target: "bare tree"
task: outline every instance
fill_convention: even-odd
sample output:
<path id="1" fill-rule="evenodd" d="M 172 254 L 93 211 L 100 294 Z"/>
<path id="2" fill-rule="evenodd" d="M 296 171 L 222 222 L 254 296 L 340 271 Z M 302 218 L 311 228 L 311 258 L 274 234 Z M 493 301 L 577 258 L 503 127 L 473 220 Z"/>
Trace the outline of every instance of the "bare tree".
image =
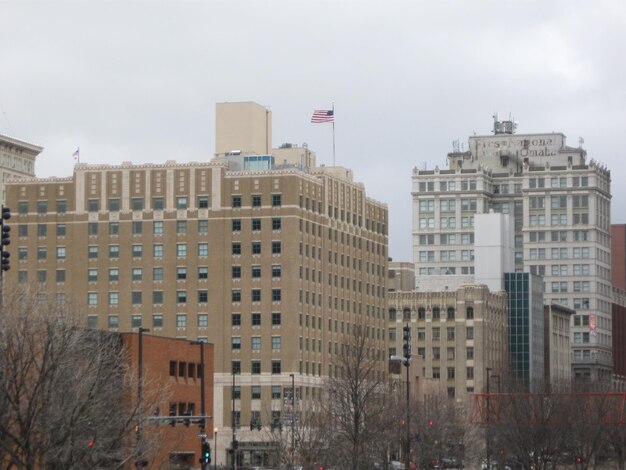
<path id="1" fill-rule="evenodd" d="M 371 330 L 361 325 L 355 325 L 344 343 L 334 365 L 333 375 L 327 379 L 325 387 L 326 396 L 322 403 L 322 407 L 328 439 L 327 459 L 340 468 L 356 470 L 372 468 L 380 453 L 381 439 L 390 422 L 389 417 L 396 403 L 390 394 L 385 371 L 386 367 L 386 360 L 384 352 L 376 348 L 375 340 L 368 334 Z"/>
<path id="2" fill-rule="evenodd" d="M 81 328 L 69 308 L 46 302 L 36 295 L 23 292 L 5 293 L 0 313 L 2 325 L 0 332 L 0 445 L 4 468 L 32 470 L 39 468 L 55 469 L 120 468 L 134 457 L 132 433 L 136 415 L 132 400 L 133 378 L 126 365 L 121 337 L 115 334 Z"/>

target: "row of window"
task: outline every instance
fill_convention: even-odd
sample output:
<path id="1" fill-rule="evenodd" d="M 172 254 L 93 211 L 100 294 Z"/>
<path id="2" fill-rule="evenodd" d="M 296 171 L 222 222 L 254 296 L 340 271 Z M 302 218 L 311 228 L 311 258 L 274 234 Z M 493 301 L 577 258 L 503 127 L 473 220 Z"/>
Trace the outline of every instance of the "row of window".
<path id="1" fill-rule="evenodd" d="M 231 277 L 234 279 L 240 279 L 242 276 L 242 267 L 239 265 L 233 265 L 231 268 Z M 262 278 L 262 269 L 261 265 L 251 265 L 251 278 Z M 271 266 L 271 274 L 272 278 L 280 278 L 282 274 L 282 268 L 280 264 L 275 264 Z"/>
<path id="2" fill-rule="evenodd" d="M 402 320 L 410 320 L 414 312 L 409 308 L 407 307 L 402 309 Z M 440 307 L 432 307 L 431 314 L 431 319 L 441 319 L 441 311 Z M 449 320 L 455 319 L 456 315 L 456 310 L 452 307 L 448 307 L 446 310 L 446 318 Z M 397 312 L 397 309 L 393 307 L 389 309 L 389 320 L 394 321 L 400 318 Z M 465 310 L 465 319 L 474 319 L 474 308 L 471 306 L 467 306 Z M 426 319 L 426 308 L 420 306 L 417 310 L 417 319 Z"/>
<path id="3" fill-rule="evenodd" d="M 258 218 L 252 218 L 251 221 L 251 231 L 260 231 L 262 228 L 262 219 Z M 233 232 L 240 232 L 242 229 L 242 219 L 232 219 L 231 224 Z M 281 230 L 282 226 L 281 218 L 271 218 L 271 227 L 273 231 L 277 230 Z"/>
<path id="4" fill-rule="evenodd" d="M 141 211 L 146 210 L 145 199 L 141 197 L 133 197 L 130 201 L 130 207 L 132 211 Z M 165 198 L 160 196 L 152 197 L 152 202 L 151 209 L 156 211 L 165 209 Z M 118 198 L 109 198 L 107 202 L 107 209 L 111 212 L 118 212 L 121 208 L 121 200 Z M 185 209 L 189 208 L 189 198 L 186 196 L 179 196 L 175 198 L 175 209 Z M 36 210 L 38 214 L 47 214 L 49 209 L 49 200 L 40 200 L 36 202 Z M 89 212 L 98 212 L 100 209 L 100 199 L 90 198 L 87 202 L 87 207 Z M 199 195 L 196 200 L 198 208 L 209 208 L 209 195 Z M 18 201 L 18 214 L 25 215 L 29 213 L 29 201 Z M 56 200 L 56 213 L 63 214 L 67 212 L 67 200 Z"/>
<path id="5" fill-rule="evenodd" d="M 141 305 L 144 301 L 143 291 L 131 291 L 131 305 Z M 120 293 L 116 291 L 110 292 L 107 293 L 108 301 L 108 305 L 113 306 L 119 306 Z M 177 290 L 175 293 L 175 300 L 177 304 L 185 304 L 188 300 L 188 294 L 186 290 Z M 87 292 L 87 304 L 93 307 L 98 305 L 100 296 L 98 292 Z M 152 304 L 160 305 L 164 303 L 164 291 L 152 291 Z M 201 290 L 203 289 L 197 291 L 197 303 L 208 303 L 208 290 Z"/>
<path id="6" fill-rule="evenodd" d="M 201 313 L 196 315 L 196 326 L 199 328 L 207 328 L 209 324 L 209 316 L 205 313 Z M 164 316 L 161 314 L 154 314 L 151 316 L 152 324 L 152 328 L 159 329 L 164 327 Z M 175 324 L 177 328 L 186 328 L 188 325 L 188 318 L 187 314 L 176 314 L 175 319 Z M 120 322 L 119 315 L 108 315 L 106 323 L 108 328 L 115 329 L 119 328 Z M 131 315 L 131 328 L 139 328 L 144 326 L 143 317 L 142 315 Z M 87 324 L 88 328 L 95 329 L 100 327 L 99 322 L 99 317 L 96 315 L 89 315 L 87 318 Z"/>
<path id="7" fill-rule="evenodd" d="M 573 259 L 590 259 L 590 247 L 573 247 L 571 253 Z M 551 248 L 550 251 L 551 259 L 569 259 L 569 248 L 565 247 L 559 248 Z M 546 259 L 547 248 L 545 248 L 531 248 L 529 251 L 529 260 Z"/>
<path id="8" fill-rule="evenodd" d="M 262 289 L 250 289 L 250 298 L 252 302 L 261 302 L 262 298 Z M 231 289 L 231 301 L 234 303 L 240 303 L 242 300 L 242 289 Z M 281 289 L 277 288 L 273 288 L 271 291 L 271 302 L 280 302 L 282 296 Z"/>
<path id="9" fill-rule="evenodd" d="M 419 217 L 419 229 L 435 229 L 435 217 Z M 451 217 L 440 217 L 440 228 L 457 228 L 457 218 L 453 216 Z M 460 217 L 460 228 L 474 228 L 474 215 L 470 216 L 464 216 Z"/>
<path id="10" fill-rule="evenodd" d="M 262 207 L 263 203 L 263 199 L 261 194 L 253 194 L 250 198 L 250 207 Z M 243 200 L 241 195 L 231 195 L 231 204 L 232 208 L 239 208 L 243 207 Z M 282 204 L 282 194 L 271 194 L 271 207 L 280 207 Z"/>
<path id="11" fill-rule="evenodd" d="M 250 374 L 257 375 L 262 373 L 262 360 L 251 360 Z M 281 360 L 271 360 L 270 366 L 270 370 L 272 374 L 281 374 L 282 370 Z M 231 373 L 237 375 L 242 374 L 241 361 L 237 360 L 231 361 Z"/>
<path id="12" fill-rule="evenodd" d="M 188 255 L 188 243 L 177 243 L 175 249 L 176 257 L 183 258 Z M 120 257 L 120 245 L 115 244 L 108 246 L 107 254 L 109 259 L 115 259 Z M 141 244 L 132 244 L 130 253 L 133 258 L 141 258 L 145 247 Z M 88 259 L 98 259 L 101 248 L 97 245 L 89 245 L 87 251 Z M 160 258 L 164 256 L 165 252 L 163 244 L 153 244 L 152 256 L 156 258 Z M 198 243 L 196 253 L 198 257 L 208 257 L 208 243 L 202 243 Z M 42 261 L 47 259 L 48 255 L 48 248 L 40 245 L 37 249 L 37 260 Z M 56 247 L 56 259 L 66 259 L 67 253 L 66 246 Z M 18 259 L 23 261 L 28 259 L 28 247 L 18 247 Z M 280 254 L 280 242 L 273 242 L 272 247 L 273 253 Z M 260 254 L 260 242 L 257 253 Z"/>
<path id="13" fill-rule="evenodd" d="M 259 241 L 252 241 L 251 244 L 251 255 L 260 255 L 262 252 L 262 243 Z M 233 242 L 231 246 L 231 251 L 232 255 L 238 256 L 242 254 L 242 246 L 241 242 Z M 282 245 L 280 241 L 271 241 L 271 254 L 281 254 L 282 250 Z"/>
<path id="14" fill-rule="evenodd" d="M 572 292 L 590 292 L 590 281 L 572 281 Z M 556 281 L 551 283 L 551 292 L 560 292 L 564 293 L 568 292 L 568 281 Z"/>
<path id="15" fill-rule="evenodd" d="M 432 340 L 437 341 L 441 339 L 440 328 L 438 327 L 433 327 L 431 330 Z M 417 328 L 417 341 L 426 341 L 426 328 Z M 447 340 L 454 340 L 456 333 L 456 327 L 447 327 L 446 330 Z M 465 339 L 469 340 L 474 339 L 474 327 L 465 327 L 466 332 Z M 388 333 L 388 337 L 390 341 L 396 341 L 396 328 L 389 328 Z M 448 349 L 454 349 L 453 347 Z M 436 348 L 437 350 L 440 348 Z"/>
<path id="16" fill-rule="evenodd" d="M 250 344 L 252 352 L 259 352 L 261 349 L 261 336 L 252 336 L 250 339 Z M 241 340 L 241 336 L 231 336 L 231 349 L 234 350 L 239 351 L 242 349 Z M 271 348 L 274 352 L 281 349 L 281 336 L 271 336 Z"/>
<path id="17" fill-rule="evenodd" d="M 253 327 L 257 327 L 261 326 L 262 322 L 262 314 L 259 312 L 253 312 L 250 316 L 250 323 Z M 233 327 L 238 327 L 242 325 L 242 317 L 241 313 L 231 313 L 231 323 Z M 281 314 L 280 312 L 271 312 L 271 326 L 280 326 L 282 321 Z"/>
<path id="18" fill-rule="evenodd" d="M 550 217 L 550 226 L 568 225 L 568 214 L 564 213 L 552 213 Z M 530 227 L 542 226 L 546 226 L 546 218 L 545 214 L 531 214 L 529 217 L 529 223 Z M 576 213 L 572 214 L 572 225 L 589 225 L 589 214 L 585 212 L 586 213 Z"/>
<path id="19" fill-rule="evenodd" d="M 433 250 L 421 250 L 418 254 L 420 262 L 436 262 L 435 256 L 436 252 Z M 439 261 L 457 261 L 457 251 L 453 250 L 443 250 L 439 252 Z M 460 261 L 474 261 L 474 250 L 459 250 L 460 254 Z"/>
<path id="20" fill-rule="evenodd" d="M 152 281 L 164 281 L 164 267 L 156 267 L 152 269 Z M 132 267 L 131 270 L 131 277 L 132 281 L 139 281 L 143 280 L 143 268 Z M 118 282 L 120 278 L 119 268 L 108 268 L 108 281 L 113 282 Z M 87 280 L 90 282 L 97 282 L 99 279 L 99 270 L 96 268 L 89 268 L 87 271 Z M 188 276 L 188 267 L 176 267 L 176 280 L 186 280 Z M 197 280 L 208 280 L 208 267 L 204 266 L 197 267 Z M 56 282 L 63 283 L 66 279 L 66 269 L 56 269 Z M 28 277 L 25 269 L 18 271 L 18 280 L 21 282 L 27 282 Z M 46 270 L 38 270 L 37 275 L 40 282 L 46 282 Z M 275 270 L 273 269 L 272 273 L 280 273 L 279 269 Z"/>

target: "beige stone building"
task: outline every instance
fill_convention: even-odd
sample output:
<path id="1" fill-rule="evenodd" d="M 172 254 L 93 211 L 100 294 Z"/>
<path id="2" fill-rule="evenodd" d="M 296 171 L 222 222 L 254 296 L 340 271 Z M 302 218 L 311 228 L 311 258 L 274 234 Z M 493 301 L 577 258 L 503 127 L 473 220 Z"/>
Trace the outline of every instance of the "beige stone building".
<path id="1" fill-rule="evenodd" d="M 219 430 L 217 461 L 226 463 L 226 450 L 231 438 L 231 407 L 234 401 L 240 464 L 265 465 L 272 456 L 267 441 L 268 431 L 283 421 L 284 392 L 295 381 L 300 409 L 320 397 L 325 377 L 332 372 L 333 362 L 352 325 L 366 323 L 379 348 L 382 372 L 386 364 L 386 299 L 388 211 L 386 205 L 368 198 L 363 185 L 353 180 L 351 171 L 340 168 L 306 168 L 296 165 L 276 165 L 274 159 L 242 154 L 218 157 L 207 163 L 177 163 L 172 161 L 159 165 L 76 165 L 72 177 L 24 180 L 8 186 L 8 203 L 14 210 L 11 252 L 12 268 L 7 273 L 7 282 L 37 284 L 44 293 L 62 302 L 71 301 L 83 306 L 88 327 L 127 332 L 145 326 L 154 334 L 192 340 L 205 339 L 214 344 L 215 364 L 214 424 Z"/>
<path id="2" fill-rule="evenodd" d="M 422 292 L 391 292 L 389 296 L 388 329 L 389 355 L 403 356 L 403 327 L 407 325 L 411 327 L 411 342 L 412 356 L 409 374 L 413 391 L 420 400 L 429 395 L 444 395 L 461 401 L 468 400 L 468 393 L 481 393 L 486 391 L 487 369 L 491 371 L 492 376 L 504 377 L 508 370 L 507 357 L 507 297 L 505 292 L 491 293 L 486 285 L 461 285 L 456 291 Z"/>
<path id="3" fill-rule="evenodd" d="M 39 146 L 4 135 L 0 134 L 0 201 L 4 203 L 6 196 L 5 185 L 8 180 L 26 177 L 34 177 L 35 159 L 41 152 L 43 148 Z"/>

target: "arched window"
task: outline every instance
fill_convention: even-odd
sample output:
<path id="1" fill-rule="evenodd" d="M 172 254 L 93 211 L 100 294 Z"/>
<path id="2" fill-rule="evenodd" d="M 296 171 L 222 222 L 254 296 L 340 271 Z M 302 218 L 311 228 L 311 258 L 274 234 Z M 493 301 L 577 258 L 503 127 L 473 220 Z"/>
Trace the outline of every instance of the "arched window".
<path id="1" fill-rule="evenodd" d="M 403 311 L 403 320 L 410 320 L 411 318 L 411 312 L 410 308 L 404 308 Z"/>
<path id="2" fill-rule="evenodd" d="M 425 319 L 425 312 L 426 314 L 425 308 L 421 307 L 419 308 L 418 309 L 418 319 L 423 320 Z"/>
<path id="3" fill-rule="evenodd" d="M 450 320 L 454 319 L 455 317 L 455 309 L 452 307 L 448 307 L 447 310 L 447 319 Z"/>
<path id="4" fill-rule="evenodd" d="M 468 306 L 466 309 L 466 318 L 469 319 L 473 319 L 474 317 L 474 310 L 472 306 Z"/>
<path id="5" fill-rule="evenodd" d="M 389 311 L 389 320 L 394 321 L 396 320 L 396 309 L 394 308 L 390 308 Z"/>
<path id="6" fill-rule="evenodd" d="M 440 308 L 438 307 L 433 307 L 432 312 L 432 318 L 435 319 L 440 319 Z"/>

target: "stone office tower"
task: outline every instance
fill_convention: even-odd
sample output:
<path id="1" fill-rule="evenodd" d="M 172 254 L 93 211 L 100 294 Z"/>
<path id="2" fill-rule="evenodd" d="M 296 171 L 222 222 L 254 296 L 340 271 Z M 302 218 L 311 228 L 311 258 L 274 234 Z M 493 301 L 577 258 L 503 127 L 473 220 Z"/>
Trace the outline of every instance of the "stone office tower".
<path id="1" fill-rule="evenodd" d="M 367 197 L 363 184 L 354 181 L 350 169 L 315 166 L 313 153 L 307 149 L 287 144 L 269 154 L 228 150 L 206 163 L 125 164 L 117 165 L 78 164 L 70 178 L 30 179 L 9 185 L 8 200 L 13 212 L 12 267 L 5 279 L 38 286 L 47 296 L 83 304 L 88 327 L 127 332 L 145 326 L 153 334 L 192 340 L 206 339 L 215 346 L 215 424 L 220 432 L 218 460 L 225 463 L 225 449 L 229 442 L 233 391 L 241 459 L 260 465 L 271 444 L 261 442 L 268 433 L 250 429 L 254 424 L 266 430 L 281 422 L 284 387 L 291 388 L 291 373 L 303 404 L 321 397 L 321 388 L 352 325 L 365 323 L 380 352 L 381 374 L 386 366 L 385 321 L 388 207 Z"/>
<path id="2" fill-rule="evenodd" d="M 511 214 L 514 219 L 515 269 L 544 276 L 546 303 L 563 305 L 577 311 L 572 317 L 572 364 L 574 376 L 609 381 L 612 367 L 611 318 L 610 171 L 593 160 L 588 160 L 585 150 L 567 146 L 562 133 L 530 134 L 516 134 L 514 121 L 500 121 L 495 115 L 494 135 L 470 137 L 467 152 L 457 148 L 447 156 L 447 169 L 413 170 L 413 237 L 418 291 L 421 281 L 433 276 L 465 276 L 470 283 L 474 274 L 474 214 L 493 211 Z"/>

